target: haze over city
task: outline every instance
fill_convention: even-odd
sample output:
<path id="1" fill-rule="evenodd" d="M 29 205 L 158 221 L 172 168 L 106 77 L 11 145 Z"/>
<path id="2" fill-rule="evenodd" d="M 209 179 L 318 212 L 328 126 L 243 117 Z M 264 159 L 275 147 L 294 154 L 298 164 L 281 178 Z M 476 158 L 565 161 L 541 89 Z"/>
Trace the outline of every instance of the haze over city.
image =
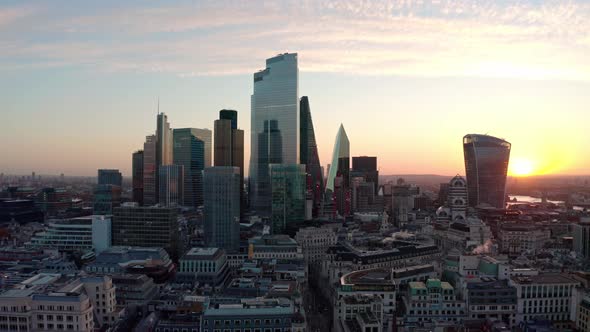
<path id="1" fill-rule="evenodd" d="M 431 0 L 123 1 L 0 1 L 0 331 L 172 332 L 590 332 L 590 0 Z"/>
<path id="2" fill-rule="evenodd" d="M 6 173 L 27 174 L 34 170 L 39 174 L 95 175 L 97 166 L 120 169 L 126 177 L 130 175 L 130 153 L 142 145 L 145 136 L 152 133 L 158 98 L 173 127 L 187 126 L 211 129 L 220 108 L 236 109 L 240 114 L 240 126 L 249 138 L 252 74 L 264 68 L 264 59 L 286 51 L 299 53 L 299 96 L 309 95 L 321 163 L 328 165 L 338 127 L 343 123 L 351 140 L 351 154 L 378 155 L 381 174 L 464 174 L 461 138 L 467 133 L 487 133 L 512 142 L 509 175 L 588 174 L 590 137 L 587 132 L 590 83 L 590 4 L 583 1 L 486 1 L 364 2 L 348 1 L 278 2 L 271 4 L 244 2 L 129 2 L 103 1 L 72 6 L 66 1 L 38 2 L 4 1 L 0 6 L 0 96 L 3 119 L 0 123 L 0 170 Z M 245 157 L 247 168 L 250 151 L 250 140 L 246 138 Z"/>

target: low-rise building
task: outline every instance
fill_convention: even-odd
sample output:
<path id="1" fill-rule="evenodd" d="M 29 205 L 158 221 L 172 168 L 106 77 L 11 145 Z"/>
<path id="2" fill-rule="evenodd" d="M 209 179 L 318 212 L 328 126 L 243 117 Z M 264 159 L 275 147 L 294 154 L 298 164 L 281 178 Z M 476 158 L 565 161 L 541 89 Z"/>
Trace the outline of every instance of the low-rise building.
<path id="1" fill-rule="evenodd" d="M 517 303 L 516 288 L 508 284 L 508 280 L 499 280 L 492 278 L 468 278 L 466 286 L 466 302 L 469 319 L 485 321 L 488 320 L 494 321 L 499 320 L 503 322 L 509 327 L 516 326 L 516 309 Z"/>
<path id="2" fill-rule="evenodd" d="M 122 310 L 116 308 L 116 292 L 110 277 L 85 277 L 73 279 L 65 279 L 59 274 L 39 274 L 22 282 L 14 288 L 0 294 L 0 331 L 92 331 L 96 328 L 110 326 L 122 316 Z"/>
<path id="3" fill-rule="evenodd" d="M 440 257 L 440 249 L 436 246 L 404 241 L 393 241 L 391 244 L 393 248 L 387 249 L 368 250 L 363 248 L 358 248 L 347 242 L 340 242 L 328 249 L 326 259 L 322 261 L 322 272 L 323 276 L 328 278 L 330 284 L 337 283 L 342 275 L 346 274 L 353 271 L 377 268 L 402 268 L 407 266 L 428 264 Z"/>
<path id="4" fill-rule="evenodd" d="M 396 286 L 393 275 L 392 270 L 385 268 L 378 268 L 376 269 L 362 270 L 349 273 L 341 277 L 340 282 L 340 286 L 336 292 L 337 296 L 335 300 L 336 308 L 334 308 L 334 323 L 345 318 L 346 311 L 340 308 L 345 306 L 346 298 L 358 295 L 368 295 L 370 296 L 377 295 L 382 301 L 381 307 L 382 311 L 382 316 L 380 320 L 383 325 L 382 328 L 386 330 L 391 330 L 394 325 L 394 315 L 396 308 Z"/>
<path id="5" fill-rule="evenodd" d="M 287 332 L 292 330 L 297 314 L 292 301 L 285 299 L 263 299 L 259 298 L 243 300 L 238 303 L 210 305 L 205 311 L 202 318 L 201 328 L 201 332 L 231 331 L 258 332 Z"/>
<path id="6" fill-rule="evenodd" d="M 574 290 L 579 284 L 579 282 L 565 275 L 549 273 L 527 276 L 515 276 L 510 279 L 510 284 L 516 288 L 518 301 L 517 305 L 516 320 L 517 324 L 523 322 L 539 319 L 551 320 L 557 326 L 569 326 L 569 323 L 575 321 L 574 313 L 576 306 L 574 302 L 575 294 Z"/>
<path id="7" fill-rule="evenodd" d="M 590 332 L 590 297 L 584 297 L 578 304 L 577 314 L 576 321 L 576 325 L 577 329 L 581 332 Z"/>
<path id="8" fill-rule="evenodd" d="M 467 316 L 465 303 L 457 298 L 454 288 L 447 282 L 443 282 L 438 279 L 430 279 L 425 282 L 410 282 L 408 289 L 403 299 L 406 310 L 404 318 L 404 325 L 409 328 L 414 327 L 418 327 L 437 328 L 441 327 L 454 326 L 462 323 Z"/>
<path id="9" fill-rule="evenodd" d="M 338 301 L 337 308 L 339 313 L 333 322 L 333 328 L 335 332 L 362 331 L 367 331 L 363 328 L 368 327 L 370 332 L 379 332 L 383 331 L 383 314 L 382 299 L 377 295 L 366 295 L 356 294 L 351 296 L 347 296 Z"/>
<path id="10" fill-rule="evenodd" d="M 229 276 L 229 267 L 226 255 L 225 250 L 217 248 L 193 248 L 181 257 L 179 264 L 179 272 L 176 278 L 185 282 L 213 287 L 219 290 L 227 283 Z"/>
<path id="11" fill-rule="evenodd" d="M 249 240 L 249 259 L 283 259 L 303 260 L 302 250 L 298 243 L 287 235 L 262 235 L 264 236 L 255 237 Z"/>
<path id="12" fill-rule="evenodd" d="M 546 243 L 550 240 L 551 233 L 548 229 L 535 226 L 531 224 L 515 223 L 506 223 L 501 225 L 500 229 L 498 233 L 498 238 L 500 246 L 500 252 L 511 255 L 520 255 L 526 252 L 533 254 L 536 254 L 538 250 L 542 249 Z"/>
<path id="13" fill-rule="evenodd" d="M 144 274 L 154 279 L 155 283 L 162 283 L 168 280 L 174 273 L 175 267 L 166 250 L 159 248 L 121 247 L 112 247 L 105 250 L 98 255 L 94 261 L 86 265 L 83 269 L 88 273 L 101 275 L 106 274 L 110 275 L 115 274 Z"/>
<path id="14" fill-rule="evenodd" d="M 112 276 L 113 283 L 116 285 L 116 297 L 117 305 L 122 306 L 126 306 L 130 304 L 143 305 L 147 304 L 148 302 L 157 297 L 158 293 L 157 285 L 154 284 L 153 280 L 145 275 L 139 274 L 117 274 Z"/>
<path id="15" fill-rule="evenodd" d="M 332 225 L 323 227 L 308 227 L 299 229 L 295 237 L 295 239 L 301 247 L 304 259 L 307 264 L 315 263 L 323 260 L 326 256 L 326 252 L 328 248 L 336 244 L 337 240 L 337 235 Z"/>
<path id="16" fill-rule="evenodd" d="M 35 234 L 32 238 L 28 246 L 35 248 L 45 248 L 56 249 L 62 252 L 81 252 L 92 251 L 93 247 L 92 234 L 92 216 L 67 219 L 53 219 L 48 221 L 45 231 Z"/>

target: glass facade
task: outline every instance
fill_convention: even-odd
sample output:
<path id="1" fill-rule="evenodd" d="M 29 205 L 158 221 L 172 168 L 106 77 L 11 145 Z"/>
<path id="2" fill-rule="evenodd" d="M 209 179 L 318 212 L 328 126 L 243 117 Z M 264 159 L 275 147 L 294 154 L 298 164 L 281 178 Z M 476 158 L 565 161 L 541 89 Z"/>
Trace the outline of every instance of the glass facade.
<path id="1" fill-rule="evenodd" d="M 157 247 L 166 249 L 170 255 L 174 255 L 178 253 L 178 231 L 177 212 L 176 208 L 150 207 L 119 207 L 114 209 L 112 225 L 112 245 L 115 246 Z"/>
<path id="2" fill-rule="evenodd" d="M 144 159 L 143 150 L 140 150 L 133 153 L 132 158 L 132 188 L 133 190 L 132 195 L 133 201 L 138 203 L 139 205 L 143 205 L 143 178 L 144 174 L 143 170 L 144 164 Z"/>
<path id="3" fill-rule="evenodd" d="M 326 187 L 326 200 L 330 199 L 337 212 L 341 215 L 345 216 L 351 213 L 351 203 L 350 180 L 350 144 L 346 133 L 342 124 L 337 135 L 332 158 L 332 162 L 329 169 Z"/>
<path id="4" fill-rule="evenodd" d="M 203 186 L 204 154 L 204 142 L 196 137 L 195 128 L 185 128 L 181 129 L 174 129 L 173 133 L 174 149 L 174 165 L 182 165 L 184 170 L 183 201 L 182 205 L 189 207 L 197 207 L 203 205 Z"/>
<path id="5" fill-rule="evenodd" d="M 183 205 L 184 183 L 184 174 L 182 165 L 164 165 L 159 168 L 159 204 L 163 206 L 178 206 Z"/>
<path id="6" fill-rule="evenodd" d="M 352 157 L 352 172 L 355 174 L 350 176 L 362 176 L 366 182 L 370 182 L 374 184 L 374 194 L 377 195 L 379 188 L 379 180 L 378 182 L 379 173 L 377 169 L 377 157 L 362 156 L 358 157 Z"/>
<path id="7" fill-rule="evenodd" d="M 323 198 L 324 188 L 324 182 L 314 130 L 308 96 L 303 96 L 300 101 L 300 163 L 305 165 L 307 174 L 306 185 L 308 193 L 312 198 L 313 202 L 312 213 L 312 217 L 317 217 L 321 208 L 321 203 Z"/>
<path id="8" fill-rule="evenodd" d="M 212 167 L 206 168 L 204 172 L 204 226 L 205 240 L 208 247 L 213 247 L 222 248 L 229 252 L 237 252 L 239 248 L 240 194 L 240 169 L 236 167 L 226 166 Z"/>
<path id="9" fill-rule="evenodd" d="M 266 60 L 266 68 L 254 74 L 254 92 L 251 97 L 251 141 L 250 180 L 249 184 L 251 207 L 260 214 L 268 214 L 271 206 L 270 189 L 270 181 L 268 165 L 274 163 L 299 164 L 299 120 L 298 71 L 297 53 L 285 53 Z"/>
<path id="10" fill-rule="evenodd" d="M 122 176 L 118 169 L 99 169 L 98 172 L 98 184 L 101 185 L 115 185 L 121 187 L 122 185 Z"/>
<path id="11" fill-rule="evenodd" d="M 467 180 L 469 205 L 473 207 L 483 204 L 488 204 L 494 207 L 502 209 L 505 208 L 505 189 L 511 146 L 509 142 L 501 139 L 486 135 L 481 135 L 471 134 L 465 136 L 463 140 L 465 167 Z"/>
<path id="12" fill-rule="evenodd" d="M 167 116 L 163 113 L 159 113 L 157 117 L 157 129 L 156 133 L 157 149 L 157 162 L 158 166 L 163 165 L 168 165 L 172 164 L 173 160 L 172 137 L 173 133 L 167 120 Z"/>
<path id="13" fill-rule="evenodd" d="M 121 202 L 121 187 L 116 185 L 108 184 L 100 184 L 96 186 L 94 191 L 93 204 L 93 214 L 98 215 L 109 215 L 113 213 L 113 208 L 119 206 Z"/>
<path id="14" fill-rule="evenodd" d="M 306 175 L 305 165 L 297 164 L 288 165 L 286 164 L 271 164 L 270 167 L 272 194 L 272 214 L 271 218 L 272 222 L 272 234 L 283 234 L 290 222 L 300 222 L 305 219 L 306 181 L 307 173 Z"/>
<path id="15" fill-rule="evenodd" d="M 193 128 L 192 131 L 195 136 L 200 140 L 204 142 L 204 167 L 212 167 L 212 133 L 210 129 L 205 129 Z"/>
<path id="16" fill-rule="evenodd" d="M 332 157 L 332 161 L 330 165 L 326 186 L 326 190 L 334 191 L 334 181 L 337 176 L 343 178 L 344 184 L 348 188 L 350 161 L 350 144 L 346 133 L 342 124 L 338 132 L 336 139 Z"/>
<path id="17" fill-rule="evenodd" d="M 153 205 L 158 202 L 157 169 L 157 156 L 156 136 L 154 135 L 146 136 L 146 140 L 144 144 L 143 165 L 143 201 L 144 205 Z"/>
<path id="18" fill-rule="evenodd" d="M 244 131 L 237 128 L 237 112 L 232 110 L 220 110 L 220 119 L 216 120 L 214 124 L 214 134 L 215 138 L 214 145 L 214 166 L 232 166 L 240 168 L 240 188 L 241 216 L 245 211 L 244 182 Z"/>

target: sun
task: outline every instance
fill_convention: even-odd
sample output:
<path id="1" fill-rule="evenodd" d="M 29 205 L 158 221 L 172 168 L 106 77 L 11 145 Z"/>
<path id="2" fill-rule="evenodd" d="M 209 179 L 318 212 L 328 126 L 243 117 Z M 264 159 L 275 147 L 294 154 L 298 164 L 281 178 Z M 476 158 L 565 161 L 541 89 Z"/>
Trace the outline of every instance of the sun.
<path id="1" fill-rule="evenodd" d="M 534 164 L 531 160 L 527 159 L 519 158 L 521 159 L 516 159 L 510 162 L 510 173 L 515 176 L 528 176 L 533 174 L 535 170 Z"/>

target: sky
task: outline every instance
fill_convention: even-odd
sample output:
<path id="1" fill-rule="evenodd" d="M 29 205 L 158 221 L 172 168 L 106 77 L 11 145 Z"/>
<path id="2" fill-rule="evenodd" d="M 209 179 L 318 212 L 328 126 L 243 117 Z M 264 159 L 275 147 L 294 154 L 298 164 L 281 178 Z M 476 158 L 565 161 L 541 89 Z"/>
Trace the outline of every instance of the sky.
<path id="1" fill-rule="evenodd" d="M 95 175 L 98 168 L 117 168 L 129 177 L 132 151 L 142 148 L 145 136 L 155 132 L 158 97 L 161 111 L 167 114 L 172 127 L 212 128 L 220 109 L 231 108 L 239 111 L 239 126 L 246 131 L 246 160 L 249 160 L 250 96 L 253 90 L 252 73 L 264 69 L 265 59 L 280 53 L 298 52 L 301 96 L 309 96 L 322 165 L 329 163 L 338 126 L 343 123 L 351 143 L 351 155 L 377 155 L 381 174 L 464 174 L 462 138 L 467 133 L 487 133 L 512 142 L 511 173 L 590 175 L 590 1 L 422 0 L 362 1 L 358 0 L 308 1 L 93 1 L 0 1 L 0 172 L 11 174 L 42 174 Z"/>

